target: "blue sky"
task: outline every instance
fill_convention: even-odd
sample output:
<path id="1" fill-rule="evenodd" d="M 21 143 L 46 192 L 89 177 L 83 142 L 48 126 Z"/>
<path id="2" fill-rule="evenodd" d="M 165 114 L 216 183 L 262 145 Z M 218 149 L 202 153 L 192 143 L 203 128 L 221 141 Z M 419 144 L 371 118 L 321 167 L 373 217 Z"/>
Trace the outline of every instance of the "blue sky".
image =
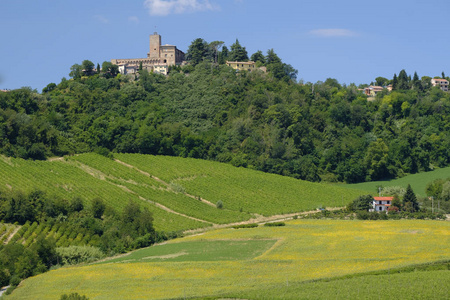
<path id="1" fill-rule="evenodd" d="M 193 40 L 200 37 L 207 41 L 222 40 L 228 47 L 238 38 L 250 55 L 258 50 L 265 52 L 271 48 L 287 63 L 299 70 L 298 78 L 308 82 L 323 81 L 331 77 L 342 83 L 369 83 L 379 76 L 391 78 L 403 68 L 410 74 L 417 70 L 419 76 L 440 76 L 442 71 L 450 75 L 450 51 L 449 26 L 450 4 L 447 0 L 380 0 L 376 1 L 350 0 L 282 0 L 276 1 L 258 0 L 79 0 L 0 0 L 0 58 L 0 89 L 12 89 L 29 86 L 40 91 L 50 82 L 59 83 L 62 77 L 69 78 L 70 66 L 88 59 L 97 64 L 115 58 L 136 58 L 145 57 L 149 47 L 148 36 L 156 31 L 161 34 L 163 44 L 173 44 L 185 52 Z"/>

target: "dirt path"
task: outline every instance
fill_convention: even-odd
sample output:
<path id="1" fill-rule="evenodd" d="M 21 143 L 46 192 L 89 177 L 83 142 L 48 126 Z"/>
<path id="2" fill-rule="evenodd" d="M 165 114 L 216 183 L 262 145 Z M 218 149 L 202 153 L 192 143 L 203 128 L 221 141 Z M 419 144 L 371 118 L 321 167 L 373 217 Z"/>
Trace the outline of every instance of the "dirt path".
<path id="1" fill-rule="evenodd" d="M 263 224 L 273 222 L 277 222 L 290 220 L 297 216 L 306 215 L 319 212 L 319 210 L 314 210 L 310 211 L 296 213 L 292 213 L 280 215 L 274 215 L 266 217 L 259 215 L 255 218 L 250 219 L 246 221 L 239 222 L 226 224 L 219 224 L 215 225 L 211 228 L 202 228 L 190 230 L 185 231 L 184 234 L 189 235 L 196 234 L 214 229 L 226 228 L 240 225 L 251 224 Z M 340 210 L 346 207 L 336 207 L 334 208 L 327 208 L 327 210 L 331 211 Z"/>

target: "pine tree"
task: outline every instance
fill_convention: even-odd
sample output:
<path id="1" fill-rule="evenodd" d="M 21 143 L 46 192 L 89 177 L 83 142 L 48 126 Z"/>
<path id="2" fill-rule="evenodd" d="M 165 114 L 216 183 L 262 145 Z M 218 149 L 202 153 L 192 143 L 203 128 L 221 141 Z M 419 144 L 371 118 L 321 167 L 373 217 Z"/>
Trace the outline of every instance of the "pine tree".
<path id="1" fill-rule="evenodd" d="M 403 202 L 405 210 L 407 210 L 411 212 L 414 212 L 419 210 L 419 207 L 416 196 L 413 191 L 409 183 L 408 185 L 405 194 L 403 198 Z"/>
<path id="2" fill-rule="evenodd" d="M 229 56 L 229 60 L 232 61 L 248 61 L 248 54 L 245 48 L 246 47 L 242 47 L 239 42 L 237 38 L 235 43 L 231 45 L 231 50 Z"/>
<path id="3" fill-rule="evenodd" d="M 395 73 L 393 78 L 392 85 L 392 89 L 395 90 L 398 88 L 398 79 L 396 74 Z"/>
<path id="4" fill-rule="evenodd" d="M 97 73 L 100 74 L 101 70 L 100 65 L 101 64 L 97 63 Z"/>

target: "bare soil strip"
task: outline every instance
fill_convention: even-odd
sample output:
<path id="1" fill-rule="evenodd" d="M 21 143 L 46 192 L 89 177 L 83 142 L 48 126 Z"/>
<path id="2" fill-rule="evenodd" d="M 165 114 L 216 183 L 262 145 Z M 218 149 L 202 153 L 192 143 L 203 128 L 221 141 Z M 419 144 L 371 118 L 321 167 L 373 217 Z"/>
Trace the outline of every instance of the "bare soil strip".
<path id="1" fill-rule="evenodd" d="M 13 237 L 19 230 L 21 227 L 22 226 L 18 226 L 10 235 L 5 241 L 4 244 L 8 244 Z"/>

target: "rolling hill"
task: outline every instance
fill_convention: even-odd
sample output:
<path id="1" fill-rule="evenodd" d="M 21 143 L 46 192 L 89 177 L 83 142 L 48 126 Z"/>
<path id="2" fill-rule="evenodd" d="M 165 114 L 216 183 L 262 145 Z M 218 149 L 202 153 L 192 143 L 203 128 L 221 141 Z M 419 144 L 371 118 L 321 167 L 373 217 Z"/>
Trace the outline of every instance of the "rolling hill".
<path id="1" fill-rule="evenodd" d="M 267 216 L 312 210 L 324 206 L 342 206 L 365 192 L 324 184 L 314 183 L 248 169 L 234 167 L 226 164 L 196 159 L 132 154 L 115 154 L 115 161 L 92 152 L 48 161 L 33 161 L 0 156 L 0 187 L 4 189 L 22 190 L 27 192 L 37 188 L 51 195 L 68 198 L 79 196 L 86 202 L 96 197 L 101 197 L 108 205 L 121 210 L 131 198 L 151 210 L 153 217 L 156 230 L 173 231 L 185 230 L 245 221 L 262 215 Z M 215 206 L 220 200 L 224 207 L 220 210 Z"/>

